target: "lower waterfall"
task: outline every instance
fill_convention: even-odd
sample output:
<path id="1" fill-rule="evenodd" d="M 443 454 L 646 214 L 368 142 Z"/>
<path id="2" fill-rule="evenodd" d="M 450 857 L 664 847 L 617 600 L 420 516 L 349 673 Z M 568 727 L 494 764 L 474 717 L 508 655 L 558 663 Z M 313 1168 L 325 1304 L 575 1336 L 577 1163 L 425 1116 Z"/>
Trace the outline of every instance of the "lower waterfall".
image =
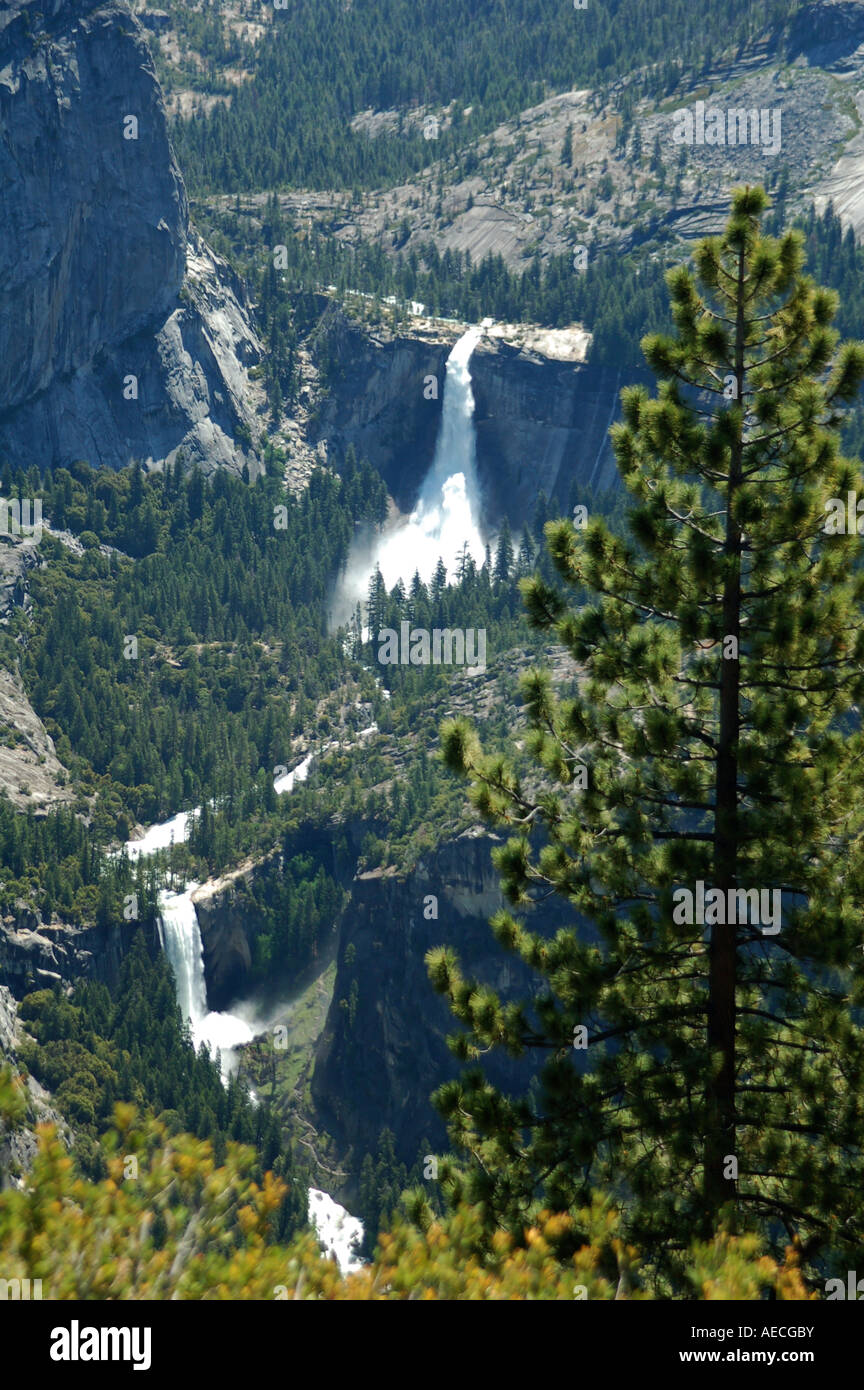
<path id="1" fill-rule="evenodd" d="M 208 1012 L 207 1007 L 202 942 L 192 894 L 199 885 L 191 883 L 180 893 L 161 892 L 159 900 L 159 927 L 162 944 L 174 972 L 178 1003 L 184 1018 L 189 1023 L 196 1049 L 203 1041 L 212 1055 L 219 1051 L 223 1081 L 234 1067 L 234 1048 L 252 1040 L 254 1034 L 250 1024 L 240 1017 L 229 1013 Z"/>
<path id="2" fill-rule="evenodd" d="M 248 1020 L 236 1014 L 208 1011 L 202 941 L 193 895 L 200 885 L 190 881 L 181 892 L 160 891 L 158 925 L 160 941 L 174 973 L 177 1001 L 197 1049 L 203 1041 L 212 1055 L 219 1054 L 223 1084 L 236 1066 L 236 1049 L 254 1039 L 256 1014 L 250 1005 Z M 363 1223 L 320 1189 L 308 1188 L 308 1219 L 314 1228 L 325 1254 L 336 1260 L 343 1275 L 362 1266 L 356 1252 L 364 1236 Z M 130 860 L 145 857 L 187 839 L 192 813 L 181 813 L 162 825 L 151 826 L 141 840 L 127 842 L 126 852 Z M 310 754 L 290 772 L 275 778 L 274 787 L 278 794 L 289 792 L 307 777 L 316 756 L 336 745 L 328 744 L 317 754 Z M 359 740 L 375 732 L 374 725 L 358 734 Z M 254 1104 L 259 1101 L 250 1093 Z"/>

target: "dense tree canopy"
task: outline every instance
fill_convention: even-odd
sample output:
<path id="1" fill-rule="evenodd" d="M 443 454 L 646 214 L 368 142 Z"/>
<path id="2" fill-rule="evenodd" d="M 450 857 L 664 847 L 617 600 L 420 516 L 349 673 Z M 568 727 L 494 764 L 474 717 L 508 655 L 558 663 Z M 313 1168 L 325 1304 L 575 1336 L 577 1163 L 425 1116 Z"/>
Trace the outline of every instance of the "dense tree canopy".
<path id="1" fill-rule="evenodd" d="M 182 165 L 195 190 L 267 189 L 298 185 L 325 189 L 397 183 L 429 162 L 429 146 L 418 123 L 400 122 L 398 131 L 373 139 L 352 127 L 352 118 L 366 110 L 458 105 L 436 144 L 436 158 L 468 146 L 482 133 L 555 92 L 614 79 L 639 68 L 644 89 L 658 95 L 676 87 L 683 70 L 692 76 L 729 48 L 782 23 L 799 8 L 800 0 L 764 0 L 755 14 L 750 0 L 706 0 L 696 10 L 690 0 L 608 0 L 577 10 L 569 1 L 555 5 L 537 0 L 419 0 L 295 0 L 286 11 L 267 16 L 267 37 L 251 59 L 253 77 L 234 91 L 231 102 L 177 124 L 174 130 Z M 214 26 L 193 36 L 212 60 L 224 60 L 223 40 Z"/>

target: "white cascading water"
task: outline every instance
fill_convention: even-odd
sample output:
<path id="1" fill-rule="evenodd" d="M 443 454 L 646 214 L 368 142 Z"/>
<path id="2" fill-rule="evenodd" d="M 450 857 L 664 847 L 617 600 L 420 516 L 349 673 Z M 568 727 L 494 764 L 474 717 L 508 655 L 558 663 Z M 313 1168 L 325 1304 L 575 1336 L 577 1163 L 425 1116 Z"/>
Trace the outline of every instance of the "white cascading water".
<path id="1" fill-rule="evenodd" d="M 360 1220 L 352 1216 L 327 1193 L 311 1187 L 308 1191 L 308 1218 L 315 1228 L 325 1254 L 336 1260 L 343 1275 L 362 1268 L 363 1262 L 356 1253 L 363 1242 L 364 1226 Z"/>
<path id="2" fill-rule="evenodd" d="M 282 774 L 274 780 L 274 789 L 277 794 L 290 793 L 298 783 L 304 782 L 307 778 L 315 755 L 310 753 L 305 759 L 292 770 Z"/>
<path id="3" fill-rule="evenodd" d="M 204 1041 L 211 1054 L 220 1053 L 223 1078 L 227 1077 L 234 1065 L 234 1048 L 253 1040 L 253 1029 L 247 1021 L 235 1014 L 207 1011 L 202 939 L 192 896 L 198 885 L 190 882 L 182 892 L 174 894 L 162 891 L 159 898 L 160 932 L 164 949 L 174 972 L 178 1003 L 184 1018 L 188 1022 L 196 1048 Z"/>
<path id="4" fill-rule="evenodd" d="M 169 821 L 149 827 L 141 839 L 127 842 L 125 848 L 127 856 L 133 862 L 142 857 L 146 857 L 160 850 L 169 848 L 175 844 L 184 843 L 188 836 L 191 813 L 181 811 Z"/>
<path id="5" fill-rule="evenodd" d="M 451 579 L 465 543 L 479 566 L 484 560 L 484 543 L 480 528 L 480 502 L 477 476 L 473 394 L 469 361 L 483 331 L 476 326 L 466 331 L 457 341 L 447 359 L 441 422 L 434 459 L 422 486 L 418 501 L 408 520 L 383 537 L 376 560 L 389 590 L 401 579 L 407 586 L 417 570 L 426 583 L 431 579 L 439 558 L 443 560 Z"/>
<path id="6" fill-rule="evenodd" d="M 178 1005 L 184 1018 L 194 1030 L 207 1013 L 201 937 L 194 905 L 191 900 L 191 894 L 199 885 L 190 882 L 184 891 L 175 894 L 164 892 L 160 895 L 159 906 L 160 910 L 159 927 L 162 945 L 174 973 Z"/>
<path id="7" fill-rule="evenodd" d="M 389 591 L 401 579 L 407 588 L 416 572 L 428 584 L 441 558 L 451 580 L 456 576 L 459 557 L 466 543 L 475 563 L 482 565 L 486 546 L 481 527 L 480 493 L 477 474 L 473 395 L 470 368 L 470 358 L 483 333 L 482 327 L 472 327 L 457 340 L 447 360 L 440 428 L 434 457 L 411 515 L 377 538 L 373 554 L 366 549 L 353 553 L 333 603 L 333 621 L 337 624 L 346 620 L 367 597 L 369 582 L 377 564 Z"/>
<path id="8" fill-rule="evenodd" d="M 208 1011 L 201 935 L 192 895 L 200 885 L 189 882 L 179 894 L 162 890 L 158 898 L 160 940 L 174 972 L 177 998 L 184 1020 L 188 1021 L 196 1048 L 204 1041 L 211 1053 L 220 1052 L 223 1078 L 227 1078 L 235 1064 L 234 1050 L 254 1038 L 254 1010 L 248 1010 L 248 1019 L 237 1014 Z M 167 822 L 150 827 L 140 840 L 126 842 L 126 854 L 132 861 L 186 841 L 196 812 L 181 812 Z M 337 745 L 328 742 L 319 752 L 310 753 L 293 769 L 276 778 L 273 785 L 277 794 L 290 793 L 298 783 L 305 781 L 316 758 Z M 374 731 L 373 727 L 360 733 L 359 738 Z"/>

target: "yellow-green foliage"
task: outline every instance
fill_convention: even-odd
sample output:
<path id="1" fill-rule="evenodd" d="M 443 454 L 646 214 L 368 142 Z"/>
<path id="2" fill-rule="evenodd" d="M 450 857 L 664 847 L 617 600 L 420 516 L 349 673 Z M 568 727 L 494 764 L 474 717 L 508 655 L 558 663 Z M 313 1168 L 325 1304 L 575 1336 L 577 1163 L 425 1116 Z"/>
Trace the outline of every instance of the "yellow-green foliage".
<path id="1" fill-rule="evenodd" d="M 315 1237 L 306 1234 L 284 1249 L 268 1242 L 268 1221 L 279 1205 L 284 1187 L 269 1174 L 260 1186 L 248 1176 L 256 1155 L 246 1147 L 229 1144 L 223 1166 L 216 1166 L 211 1145 L 186 1135 L 170 1137 L 157 1121 L 139 1119 L 132 1107 L 119 1105 L 109 1140 L 109 1178 L 97 1184 L 80 1179 L 52 1127 L 39 1129 L 39 1152 L 21 1187 L 0 1192 L 0 1269 L 4 1278 L 42 1279 L 43 1298 L 58 1300 L 222 1299 L 227 1300 L 318 1299 L 339 1300 L 608 1300 L 652 1297 L 641 1285 L 639 1255 L 618 1237 L 618 1214 L 598 1197 L 591 1209 L 572 1214 L 541 1214 L 519 1243 L 504 1230 L 487 1236 L 477 1209 L 463 1205 L 445 1217 L 414 1224 L 401 1220 L 381 1238 L 375 1261 L 347 1278 L 320 1254 Z M 769 1285 L 782 1300 L 807 1298 L 792 1251 L 782 1267 L 760 1254 L 756 1238 L 720 1235 L 708 1245 L 693 1246 L 691 1276 L 696 1299 L 754 1299 Z M 22 1118 L 21 1085 L 0 1075 L 0 1119 L 13 1128 Z"/>

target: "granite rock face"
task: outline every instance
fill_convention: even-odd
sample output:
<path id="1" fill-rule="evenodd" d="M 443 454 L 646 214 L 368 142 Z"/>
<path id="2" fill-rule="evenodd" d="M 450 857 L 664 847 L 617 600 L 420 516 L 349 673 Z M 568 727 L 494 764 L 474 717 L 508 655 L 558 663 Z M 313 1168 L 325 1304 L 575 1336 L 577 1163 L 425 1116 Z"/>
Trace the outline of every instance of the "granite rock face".
<path id="1" fill-rule="evenodd" d="M 795 15 L 790 28 L 789 55 L 793 58 L 804 57 L 809 64 L 830 67 L 837 65 L 844 66 L 864 45 L 864 0 L 814 0 Z"/>
<path id="2" fill-rule="evenodd" d="M 219 466 L 260 472 L 251 446 L 254 424 L 247 373 L 262 351 L 229 271 L 190 230 L 186 191 L 169 142 L 164 105 L 144 32 L 125 5 L 115 0 L 14 0 L 0 12 L 0 276 L 5 290 L 0 315 L 0 455 L 15 464 L 65 465 L 77 459 L 120 468 L 135 459 L 157 467 L 180 448 L 207 471 Z"/>
<path id="3" fill-rule="evenodd" d="M 30 1168 L 39 1146 L 35 1128 L 37 1124 L 53 1124 L 63 1140 L 70 1144 L 72 1136 L 61 1116 L 50 1104 L 51 1096 L 32 1075 L 25 1078 L 27 1109 L 26 1121 L 19 1127 L 12 1128 L 0 1121 L 0 1190 L 23 1186 L 23 1176 Z M 18 1054 L 25 1035 L 18 1017 L 15 998 L 4 986 L 0 984 L 0 1064 L 8 1064 L 14 1073 L 21 1075 L 22 1069 Z"/>
<path id="4" fill-rule="evenodd" d="M 531 350 L 486 339 L 472 360 L 478 468 L 489 512 L 496 518 L 506 515 L 515 528 L 530 524 L 540 490 L 566 510 L 571 497 L 580 497 L 580 490 L 605 491 L 618 487 L 618 475 L 608 434 L 609 427 L 620 415 L 620 388 L 643 373 L 621 373 L 608 366 L 556 361 Z"/>
<path id="5" fill-rule="evenodd" d="M 643 374 L 632 372 L 626 377 L 614 369 L 586 361 L 562 361 L 528 346 L 506 342 L 486 333 L 471 356 L 478 466 L 485 515 L 495 521 L 506 515 L 515 527 L 530 521 L 540 489 L 566 507 L 574 486 L 600 491 L 617 487 L 618 477 L 607 431 L 620 412 L 620 386 Z M 313 357 L 326 365 L 327 391 L 313 429 L 313 438 L 325 444 L 328 460 L 338 468 L 350 447 L 380 470 L 400 510 L 410 511 L 433 458 L 440 425 L 447 357 L 463 326 L 438 324 L 434 332 L 370 330 L 349 320 L 335 304 L 324 313 L 311 342 Z M 437 396 L 426 390 L 430 377 L 438 380 Z"/>
<path id="6" fill-rule="evenodd" d="M 126 921 L 115 925 L 78 927 L 64 922 L 45 922 L 40 912 L 20 902 L 14 911 L 0 918 L 0 980 L 18 999 L 35 989 L 50 987 L 59 982 L 67 986 L 82 977 L 96 979 L 112 988 L 117 984 L 123 959 L 130 948 L 136 932 L 142 930 L 150 937 L 155 933 L 153 928 Z"/>
<path id="7" fill-rule="evenodd" d="M 340 928 L 335 989 L 323 1034 L 317 1045 L 311 1091 L 318 1119 L 344 1158 L 374 1150 L 383 1129 L 392 1130 L 400 1160 L 413 1164 L 424 1141 L 440 1146 L 447 1144 L 444 1129 L 429 1103 L 430 1093 L 463 1070 L 447 1047 L 446 1036 L 461 1031 L 444 1000 L 432 990 L 425 963 L 426 951 L 444 945 L 456 947 L 465 975 L 491 986 L 504 997 L 528 998 L 537 981 L 519 959 L 500 950 L 488 923 L 491 915 L 505 905 L 490 850 L 501 841 L 477 826 L 454 839 L 443 841 L 404 877 L 379 870 L 357 876 Z M 493 1053 L 484 1058 L 484 1069 L 494 1084 L 518 1093 L 526 1088 L 537 1060 L 530 1057 L 516 1061 Z M 566 909 L 556 902 L 537 908 L 532 915 L 533 929 L 550 932 L 566 921 Z"/>

